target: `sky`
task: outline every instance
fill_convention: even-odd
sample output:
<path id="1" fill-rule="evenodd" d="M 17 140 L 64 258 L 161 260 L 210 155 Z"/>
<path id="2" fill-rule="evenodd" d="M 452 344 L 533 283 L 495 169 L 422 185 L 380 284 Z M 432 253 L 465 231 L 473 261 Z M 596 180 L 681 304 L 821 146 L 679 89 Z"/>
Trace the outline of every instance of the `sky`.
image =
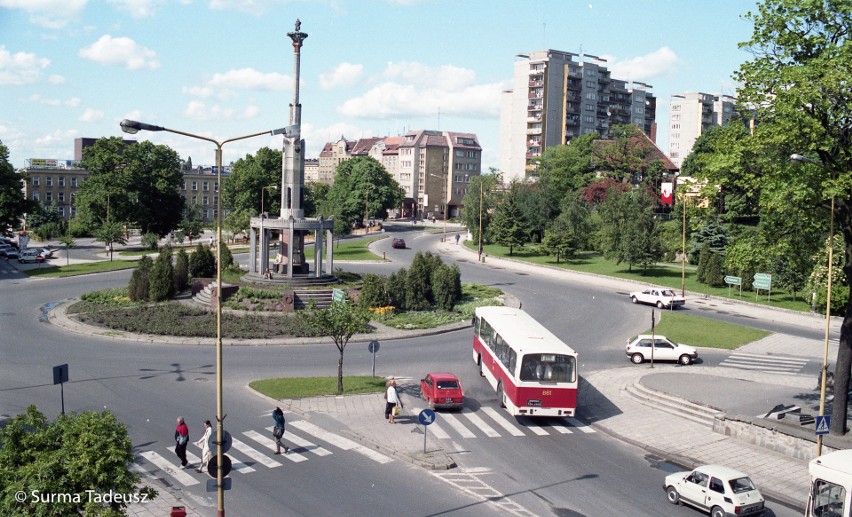
<path id="1" fill-rule="evenodd" d="M 293 100 L 294 59 L 290 33 L 298 18 L 307 37 L 301 51 L 300 101 L 307 158 L 317 158 L 325 142 L 377 136 L 394 136 L 421 129 L 476 133 L 483 149 L 483 171 L 499 165 L 500 91 L 510 88 L 516 54 L 548 49 L 605 57 L 613 77 L 650 83 L 657 98 L 658 147 L 667 151 L 670 95 L 685 92 L 736 94 L 737 85 L 731 75 L 752 56 L 737 46 L 751 37 L 752 26 L 742 15 L 756 7 L 754 0 L 718 0 L 708 3 L 691 0 L 405 0 L 0 0 L 0 141 L 8 147 L 13 167 L 24 167 L 31 158 L 73 160 L 75 137 L 126 137 L 167 145 L 196 165 L 213 165 L 215 148 L 208 142 L 165 132 L 122 133 L 118 122 L 126 118 L 221 140 L 289 126 L 289 103 Z M 262 136 L 224 144 L 223 163 L 230 163 L 264 147 L 282 149 L 282 136 Z"/>

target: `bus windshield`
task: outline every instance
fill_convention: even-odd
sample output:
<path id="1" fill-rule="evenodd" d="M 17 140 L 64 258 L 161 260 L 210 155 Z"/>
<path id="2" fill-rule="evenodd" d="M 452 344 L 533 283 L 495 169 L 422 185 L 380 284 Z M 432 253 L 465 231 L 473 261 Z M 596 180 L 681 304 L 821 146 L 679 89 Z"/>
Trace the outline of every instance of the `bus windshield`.
<path id="1" fill-rule="evenodd" d="M 546 353 L 544 354 L 527 354 L 523 356 L 519 376 L 519 381 L 560 382 L 574 382 L 576 373 L 575 362 L 575 357 L 561 354 Z"/>

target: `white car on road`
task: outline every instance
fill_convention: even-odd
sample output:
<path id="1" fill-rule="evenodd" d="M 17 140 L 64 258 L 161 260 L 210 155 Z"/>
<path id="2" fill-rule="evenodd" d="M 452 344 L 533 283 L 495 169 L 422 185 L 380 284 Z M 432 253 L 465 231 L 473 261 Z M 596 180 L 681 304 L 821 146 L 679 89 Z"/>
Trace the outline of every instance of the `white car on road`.
<path id="1" fill-rule="evenodd" d="M 626 347 L 626 354 L 634 364 L 639 364 L 652 359 L 652 349 L 654 361 L 676 361 L 683 365 L 689 365 L 698 357 L 698 351 L 693 347 L 673 342 L 662 335 L 640 335 L 628 341 Z"/>
<path id="2" fill-rule="evenodd" d="M 631 300 L 634 304 L 641 303 L 655 305 L 659 308 L 671 308 L 680 307 L 685 304 L 685 298 L 675 293 L 674 289 L 666 288 L 655 288 L 657 287 L 629 293 Z"/>
<path id="3" fill-rule="evenodd" d="M 689 472 L 679 472 L 666 476 L 663 487 L 669 502 L 673 504 L 686 504 L 710 513 L 711 517 L 743 516 L 756 516 L 764 513 L 764 499 L 747 474 L 728 467 L 717 465 L 706 465 Z"/>

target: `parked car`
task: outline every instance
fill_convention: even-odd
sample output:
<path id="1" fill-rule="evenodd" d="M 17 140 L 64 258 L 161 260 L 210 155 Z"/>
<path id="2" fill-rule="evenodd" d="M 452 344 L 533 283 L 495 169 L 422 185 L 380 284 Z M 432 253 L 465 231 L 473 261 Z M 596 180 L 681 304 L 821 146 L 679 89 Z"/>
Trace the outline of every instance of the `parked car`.
<path id="1" fill-rule="evenodd" d="M 653 349 L 653 357 L 654 361 L 677 361 L 683 365 L 689 365 L 698 357 L 698 351 L 693 347 L 686 345 L 675 343 L 661 335 L 640 335 L 628 341 L 626 347 L 626 354 L 634 364 L 640 364 L 651 359 L 652 349 L 652 343 L 654 344 Z"/>
<path id="2" fill-rule="evenodd" d="M 36 248 L 39 252 L 39 253 L 44 259 L 48 259 L 53 258 L 53 254 L 55 250 L 51 248 Z"/>
<path id="3" fill-rule="evenodd" d="M 439 372 L 434 373 L 428 373 L 421 381 L 421 396 L 432 409 L 440 408 L 455 409 L 462 409 L 464 402 L 464 396 L 461 384 L 457 377 L 453 373 Z"/>
<path id="4" fill-rule="evenodd" d="M 659 308 L 674 308 L 683 306 L 685 303 L 685 298 L 675 293 L 674 289 L 664 288 L 648 288 L 641 291 L 633 292 L 629 294 L 631 300 L 634 304 L 641 303 L 655 305 Z"/>
<path id="5" fill-rule="evenodd" d="M 404 239 L 400 238 L 394 238 L 392 241 L 392 248 L 399 249 L 404 249 L 406 248 L 406 244 Z"/>
<path id="6" fill-rule="evenodd" d="M 18 245 L 16 241 L 7 237 L 0 237 L 0 244 L 4 244 L 14 248 L 17 249 Z"/>
<path id="7" fill-rule="evenodd" d="M 713 517 L 721 517 L 746 515 L 751 516 L 764 514 L 764 499 L 747 474 L 728 467 L 717 465 L 706 465 L 689 472 L 679 472 L 666 476 L 663 488 L 670 504 L 686 504 L 709 513 Z"/>
<path id="8" fill-rule="evenodd" d="M 32 248 L 28 248 L 18 253 L 18 260 L 20 263 L 35 262 L 40 263 L 45 261 L 45 259 L 40 253 L 38 249 Z"/>
<path id="9" fill-rule="evenodd" d="M 0 245 L 0 256 L 8 260 L 13 260 L 18 258 L 18 251 L 14 248 L 7 245 Z"/>

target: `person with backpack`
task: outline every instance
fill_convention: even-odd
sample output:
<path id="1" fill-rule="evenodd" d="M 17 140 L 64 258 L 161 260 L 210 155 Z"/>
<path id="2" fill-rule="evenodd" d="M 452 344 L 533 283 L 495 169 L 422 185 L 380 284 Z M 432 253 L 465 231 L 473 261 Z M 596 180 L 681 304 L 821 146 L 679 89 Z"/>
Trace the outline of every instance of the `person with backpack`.
<path id="1" fill-rule="evenodd" d="M 177 419 L 177 425 L 174 436 L 176 444 L 175 451 L 176 454 L 181 461 L 181 469 L 186 468 L 188 464 L 186 453 L 189 435 L 188 426 L 186 425 L 183 417 L 179 416 Z"/>
<path id="2" fill-rule="evenodd" d="M 283 445 L 285 454 L 289 453 L 289 447 L 283 444 L 281 440 L 285 431 L 285 420 L 283 412 L 279 407 L 277 407 L 273 410 L 272 414 L 274 421 L 273 436 L 274 436 L 277 449 L 274 454 L 281 454 L 281 448 Z"/>

